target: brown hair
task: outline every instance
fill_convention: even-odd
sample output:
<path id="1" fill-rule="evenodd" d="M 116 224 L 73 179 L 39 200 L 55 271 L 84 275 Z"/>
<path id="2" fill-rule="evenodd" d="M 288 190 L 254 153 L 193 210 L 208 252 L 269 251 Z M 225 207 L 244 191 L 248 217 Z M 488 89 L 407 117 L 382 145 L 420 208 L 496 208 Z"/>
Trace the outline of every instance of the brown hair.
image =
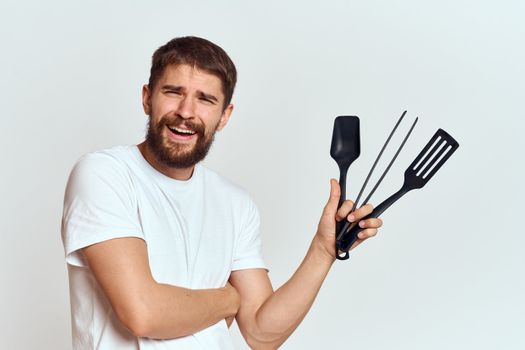
<path id="1" fill-rule="evenodd" d="M 225 97 L 223 108 L 227 107 L 231 101 L 233 94 L 237 78 L 237 74 L 235 65 L 223 49 L 211 42 L 202 38 L 190 36 L 174 38 L 156 50 L 153 55 L 148 86 L 152 91 L 154 88 L 167 66 L 183 64 L 194 66 L 218 77 L 222 83 L 222 91 Z"/>

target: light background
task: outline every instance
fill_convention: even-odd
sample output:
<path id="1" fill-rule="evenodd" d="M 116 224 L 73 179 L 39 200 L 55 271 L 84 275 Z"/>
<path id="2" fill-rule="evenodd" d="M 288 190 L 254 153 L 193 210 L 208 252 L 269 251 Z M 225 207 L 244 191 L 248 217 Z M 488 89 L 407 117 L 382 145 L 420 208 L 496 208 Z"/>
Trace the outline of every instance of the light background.
<path id="1" fill-rule="evenodd" d="M 385 213 L 380 235 L 355 251 L 348 262 L 336 262 L 309 315 L 282 349 L 348 348 L 355 349 L 525 349 L 525 337 L 523 197 L 524 104 L 525 10 L 524 1 L 330 1 L 322 2 L 173 1 L 1 1 L 0 6 L 1 177 L 0 228 L 0 337 L 3 349 L 70 349 L 69 301 L 67 276 L 59 234 L 64 185 L 73 163 L 86 152 L 120 144 L 140 143 L 147 123 L 140 104 L 141 85 L 147 81 L 151 53 L 174 36 L 199 35 L 218 43 L 230 54 L 239 69 L 239 81 L 234 101 L 236 108 L 230 124 L 220 135 L 206 163 L 248 190 L 261 208 L 265 256 L 275 288 L 282 284 L 298 266 L 315 231 L 317 221 L 328 194 L 328 178 L 338 176 L 338 169 L 328 154 L 334 117 L 351 113 L 361 118 L 362 155 L 349 170 L 349 197 L 354 197 L 381 145 L 403 109 L 409 110 L 400 136 L 416 116 L 421 117 L 411 139 L 372 202 L 377 203 L 402 185 L 402 172 L 439 126 L 458 139 L 461 147 L 424 189 L 412 192 Z M 239 349 L 246 348 L 236 329 L 233 336 Z"/>

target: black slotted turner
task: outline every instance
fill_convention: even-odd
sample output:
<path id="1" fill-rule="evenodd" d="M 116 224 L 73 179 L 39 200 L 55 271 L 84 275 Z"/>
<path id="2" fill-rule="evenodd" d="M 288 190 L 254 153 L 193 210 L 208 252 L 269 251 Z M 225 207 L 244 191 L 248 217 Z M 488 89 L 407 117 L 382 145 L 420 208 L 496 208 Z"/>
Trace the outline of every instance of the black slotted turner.
<path id="1" fill-rule="evenodd" d="M 388 208 L 405 194 L 414 189 L 422 188 L 433 176 L 455 151 L 459 147 L 459 143 L 443 129 L 438 130 L 415 159 L 406 170 L 404 174 L 404 182 L 401 188 L 395 193 L 381 203 L 374 209 L 372 213 L 362 219 L 377 218 Z M 348 251 L 357 238 L 358 233 L 363 230 L 358 224 L 358 222 L 353 222 L 336 242 L 337 253 L 336 257 L 348 257 Z"/>

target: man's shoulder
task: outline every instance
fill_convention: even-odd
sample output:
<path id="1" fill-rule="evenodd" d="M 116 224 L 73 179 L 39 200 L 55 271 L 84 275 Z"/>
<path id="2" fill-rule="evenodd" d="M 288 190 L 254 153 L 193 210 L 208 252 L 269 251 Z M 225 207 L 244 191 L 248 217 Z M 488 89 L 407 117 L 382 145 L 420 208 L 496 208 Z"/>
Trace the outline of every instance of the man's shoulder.
<path id="1" fill-rule="evenodd" d="M 131 146 L 126 146 L 121 145 L 113 147 L 89 152 L 84 154 L 80 157 L 76 163 L 76 165 L 104 167 L 121 166 L 128 162 L 131 154 Z"/>
<path id="2" fill-rule="evenodd" d="M 91 162 L 104 164 L 114 162 L 112 163 L 122 162 L 128 157 L 131 152 L 131 146 L 118 145 L 113 147 L 94 151 L 89 152 L 82 155 L 77 162 L 78 163 L 86 162 L 91 164 Z"/>
<path id="3" fill-rule="evenodd" d="M 109 175 L 125 175 L 127 172 L 127 164 L 129 163 L 132 146 L 117 146 L 109 148 L 90 152 L 83 155 L 76 162 L 71 172 L 71 176 L 89 176 L 106 174 Z"/>

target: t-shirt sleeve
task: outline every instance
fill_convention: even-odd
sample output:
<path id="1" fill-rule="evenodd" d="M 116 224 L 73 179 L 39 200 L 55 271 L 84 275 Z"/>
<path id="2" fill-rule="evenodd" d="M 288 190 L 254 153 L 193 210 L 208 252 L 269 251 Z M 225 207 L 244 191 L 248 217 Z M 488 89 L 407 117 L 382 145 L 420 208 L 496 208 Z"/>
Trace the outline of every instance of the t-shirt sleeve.
<path id="1" fill-rule="evenodd" d="M 66 188 L 62 221 L 62 235 L 67 263 L 76 266 L 88 266 L 80 250 L 90 245 L 115 238 L 132 237 L 144 238 L 136 212 L 136 200 L 132 189 L 133 185 L 123 165 L 117 160 L 108 155 L 97 153 L 92 153 L 81 158 L 72 170 Z"/>
<path id="2" fill-rule="evenodd" d="M 261 268 L 268 269 L 263 259 L 262 248 L 262 243 L 260 233 L 260 218 L 257 206 L 255 204 L 249 197 L 248 199 L 248 203 L 244 206 L 245 212 L 244 218 L 240 234 L 237 243 L 235 247 L 232 271 L 256 268 Z"/>

